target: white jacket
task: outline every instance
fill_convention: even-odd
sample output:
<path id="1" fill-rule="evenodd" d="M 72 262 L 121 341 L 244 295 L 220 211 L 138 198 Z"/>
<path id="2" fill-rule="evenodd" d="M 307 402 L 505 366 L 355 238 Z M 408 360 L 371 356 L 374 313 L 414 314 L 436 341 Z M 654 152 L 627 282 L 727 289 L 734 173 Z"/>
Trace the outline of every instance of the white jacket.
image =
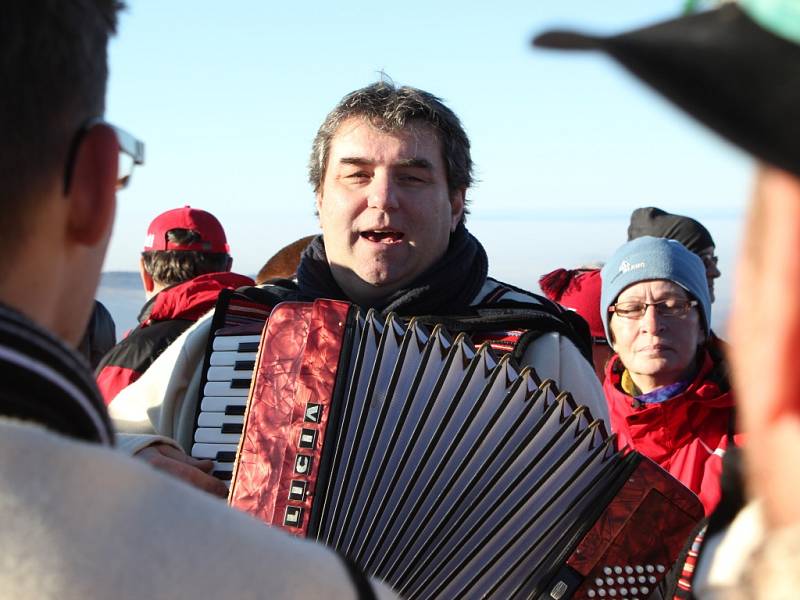
<path id="1" fill-rule="evenodd" d="M 294 538 L 227 507 L 222 501 L 194 489 L 112 449 L 65 438 L 36 425 L 0 417 L 0 514 L 4 515 L 0 543 L 0 597 L 4 600 L 92 600 L 190 599 L 219 598 L 288 600 L 355 598 L 355 589 L 340 557 L 322 546 Z M 387 588 L 373 584 L 379 598 L 395 597 Z"/>
<path id="2" fill-rule="evenodd" d="M 108 407 L 117 431 L 124 434 L 154 434 L 173 439 L 188 453 L 192 444 L 202 367 L 210 329 L 212 315 L 208 314 L 197 322 L 173 343 L 137 381 L 120 392 Z M 610 432 L 607 406 L 601 386 L 591 365 L 586 361 L 572 342 L 556 333 L 544 334 L 528 347 L 522 361 L 522 366 L 532 366 L 542 379 L 550 378 L 557 382 L 559 389 L 571 392 L 578 403 L 587 406 L 594 417 L 603 420 Z M 139 435 L 119 435 L 117 444 L 131 452 L 135 452 L 158 439 Z M 511 300 L 535 305 L 538 301 L 535 296 L 509 290 L 492 301 Z M 493 295 L 503 284 L 489 278 L 471 304 L 479 304 L 483 298 Z"/>

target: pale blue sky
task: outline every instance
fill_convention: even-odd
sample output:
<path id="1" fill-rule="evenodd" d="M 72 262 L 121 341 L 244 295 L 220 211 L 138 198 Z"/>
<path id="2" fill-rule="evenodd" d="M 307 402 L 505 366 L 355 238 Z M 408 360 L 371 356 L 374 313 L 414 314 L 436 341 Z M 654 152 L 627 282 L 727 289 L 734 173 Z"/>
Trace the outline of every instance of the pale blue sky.
<path id="1" fill-rule="evenodd" d="M 279 246 L 318 230 L 305 168 L 311 142 L 323 117 L 345 93 L 376 80 L 381 69 L 399 83 L 417 86 L 439 95 L 459 114 L 471 139 L 479 184 L 471 191 L 472 213 L 467 225 L 485 244 L 494 273 L 531 289 L 543 271 L 604 258 L 624 240 L 628 214 L 636 206 L 655 205 L 704 220 L 717 240 L 723 272 L 718 306 L 727 302 L 737 239 L 752 170 L 750 160 L 693 123 L 602 56 L 532 50 L 530 36 L 548 27 L 568 25 L 608 33 L 679 14 L 680 0 L 536 0 L 508 2 L 418 1 L 367 3 L 176 0 L 131 0 L 111 48 L 107 118 L 146 141 L 147 164 L 135 172 L 130 188 L 119 195 L 117 223 L 105 270 L 134 270 L 149 219 L 161 211 L 188 203 L 214 212 L 226 226 L 237 270 L 253 274 Z"/>

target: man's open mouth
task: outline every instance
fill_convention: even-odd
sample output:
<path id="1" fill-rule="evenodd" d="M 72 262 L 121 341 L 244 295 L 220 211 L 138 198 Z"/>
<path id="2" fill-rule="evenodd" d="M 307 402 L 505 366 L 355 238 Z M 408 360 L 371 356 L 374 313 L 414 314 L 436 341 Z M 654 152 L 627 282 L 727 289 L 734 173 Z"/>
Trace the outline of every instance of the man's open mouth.
<path id="1" fill-rule="evenodd" d="M 398 243 L 404 238 L 404 233 L 391 230 L 376 230 L 374 231 L 365 231 L 360 234 L 362 237 L 372 242 L 378 243 L 391 244 Z"/>

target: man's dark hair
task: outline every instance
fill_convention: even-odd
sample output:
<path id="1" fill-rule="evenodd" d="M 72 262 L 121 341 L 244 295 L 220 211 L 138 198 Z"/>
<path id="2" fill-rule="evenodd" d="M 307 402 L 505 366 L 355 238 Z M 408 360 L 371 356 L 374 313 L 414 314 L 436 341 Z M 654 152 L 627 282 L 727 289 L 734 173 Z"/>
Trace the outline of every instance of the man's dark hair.
<path id="1" fill-rule="evenodd" d="M 341 124 L 351 118 L 361 118 L 382 131 L 391 132 L 399 131 L 414 123 L 422 123 L 431 127 L 436 133 L 440 142 L 450 192 L 469 188 L 473 181 L 470 142 L 457 116 L 439 98 L 428 92 L 408 86 L 397 87 L 390 81 L 380 81 L 349 94 L 329 113 L 316 134 L 309 163 L 309 180 L 317 194 L 321 191 L 329 157 L 332 140 Z"/>
<path id="2" fill-rule="evenodd" d="M 117 13 L 124 5 L 118 0 L 27 0 L 3 3 L 0 21 L 0 80 L 4 83 L 0 103 L 0 237 L 2 250 L 13 250 L 24 233 L 26 221 L 34 212 L 36 196 L 53 180 L 53 174 L 64 170 L 71 141 L 87 119 L 103 116 L 107 76 L 107 40 L 116 31 Z"/>
<path id="3" fill-rule="evenodd" d="M 226 271 L 230 269 L 230 256 L 226 253 L 205 253 L 197 251 L 169 250 L 171 251 L 147 251 L 142 253 L 144 268 L 156 283 L 163 285 L 171 285 L 187 281 L 204 274 Z M 184 229 L 173 229 L 167 232 L 167 240 L 172 243 L 181 244 L 190 244 L 202 241 L 200 236 L 195 231 Z"/>

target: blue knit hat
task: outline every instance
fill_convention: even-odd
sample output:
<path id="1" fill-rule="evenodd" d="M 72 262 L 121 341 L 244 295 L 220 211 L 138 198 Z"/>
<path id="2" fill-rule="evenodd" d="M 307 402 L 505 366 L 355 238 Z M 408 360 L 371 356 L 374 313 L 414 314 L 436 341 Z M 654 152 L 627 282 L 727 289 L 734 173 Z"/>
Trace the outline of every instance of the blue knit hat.
<path id="1" fill-rule="evenodd" d="M 611 342 L 609 330 L 610 314 L 608 310 L 622 292 L 631 285 L 644 281 L 657 280 L 668 280 L 684 288 L 694 299 L 698 300 L 706 332 L 710 331 L 711 305 L 705 268 L 701 259 L 675 240 L 645 236 L 626 243 L 615 252 L 602 269 L 601 311 L 607 339 Z"/>

